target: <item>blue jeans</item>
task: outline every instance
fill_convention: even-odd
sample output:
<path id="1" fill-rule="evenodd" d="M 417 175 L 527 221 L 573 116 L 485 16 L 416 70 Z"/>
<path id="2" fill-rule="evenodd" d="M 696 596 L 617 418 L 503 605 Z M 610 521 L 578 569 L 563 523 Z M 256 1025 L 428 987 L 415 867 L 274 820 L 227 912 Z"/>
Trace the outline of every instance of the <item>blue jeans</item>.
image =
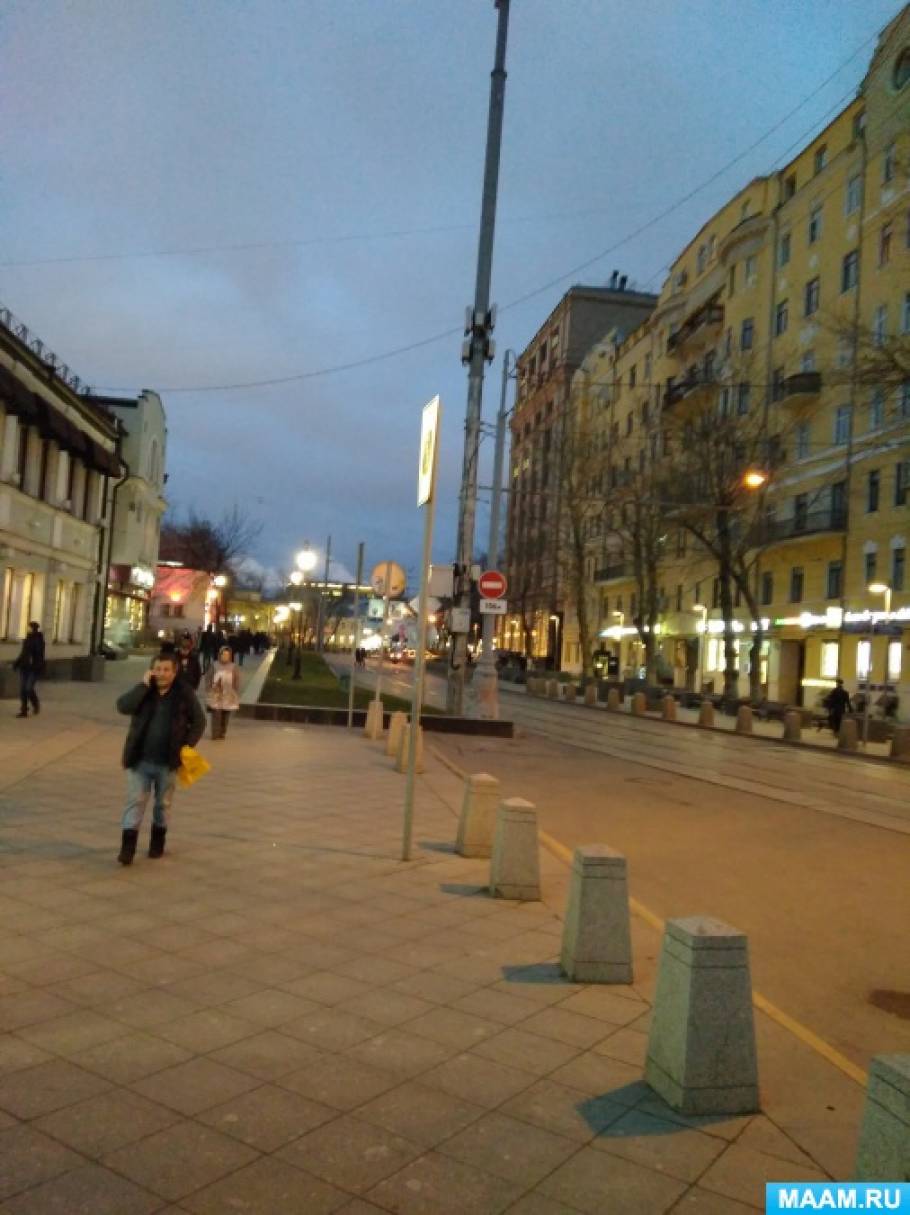
<path id="1" fill-rule="evenodd" d="M 176 781 L 176 772 L 167 766 L 146 761 L 141 761 L 134 767 L 127 770 L 127 801 L 122 820 L 122 829 L 138 829 L 141 825 L 150 792 L 154 789 L 153 825 L 167 828 L 169 810 Z"/>

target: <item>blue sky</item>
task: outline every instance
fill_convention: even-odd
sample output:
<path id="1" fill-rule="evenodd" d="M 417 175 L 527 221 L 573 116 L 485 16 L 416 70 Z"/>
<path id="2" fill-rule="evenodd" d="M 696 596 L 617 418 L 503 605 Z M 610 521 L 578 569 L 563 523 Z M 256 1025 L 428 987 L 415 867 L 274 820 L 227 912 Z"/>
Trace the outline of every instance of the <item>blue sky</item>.
<path id="1" fill-rule="evenodd" d="M 8 0 L 0 11 L 0 74 L 5 84 L 4 178 L 0 204 L 0 298 L 84 378 L 99 387 L 162 390 L 169 421 L 169 498 L 215 516 L 236 501 L 265 525 L 255 556 L 268 567 L 287 566 L 300 543 L 332 534 L 335 554 L 352 566 L 357 542 L 366 540 L 368 566 L 389 557 L 415 569 L 422 534 L 414 497 L 420 408 L 438 391 L 445 407 L 435 560 L 453 558 L 466 389 L 458 333 L 396 357 L 337 374 L 311 375 L 459 328 L 473 289 L 488 91 L 497 19 L 490 0 Z M 572 281 L 604 283 L 614 267 L 656 290 L 673 255 L 731 192 L 805 142 L 854 93 L 871 55 L 876 33 L 899 10 L 893 0 L 642 0 L 513 0 L 493 295 L 500 307 L 497 347 L 521 349 Z M 568 273 L 710 178 L 815 92 L 782 126 L 691 200 L 577 277 Z M 304 373 L 310 378 L 240 390 L 174 391 L 288 378 Z M 484 415 L 493 418 L 499 393 L 498 361 L 487 380 Z M 558 277 L 561 281 L 515 307 L 509 303 Z M 486 505 L 480 507 L 479 537 L 486 537 Z"/>

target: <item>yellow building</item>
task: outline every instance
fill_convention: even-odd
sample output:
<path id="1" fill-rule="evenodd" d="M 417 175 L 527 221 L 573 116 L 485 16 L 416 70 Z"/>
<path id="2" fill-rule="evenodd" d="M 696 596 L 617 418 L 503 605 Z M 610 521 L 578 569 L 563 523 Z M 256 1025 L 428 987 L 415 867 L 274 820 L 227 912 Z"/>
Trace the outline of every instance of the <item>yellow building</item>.
<path id="1" fill-rule="evenodd" d="M 675 260 L 654 311 L 634 332 L 609 334 L 587 354 L 572 379 L 571 408 L 576 424 L 594 429 L 586 566 L 598 643 L 614 657 L 613 669 L 636 674 L 642 659 L 640 581 L 635 579 L 630 529 L 617 520 L 625 488 L 654 470 L 692 466 L 692 446 L 707 418 L 736 419 L 743 432 L 742 469 L 757 464 L 767 479 L 744 509 L 750 531 L 749 584 L 753 610 L 739 593 L 732 606 L 741 692 L 748 692 L 756 615 L 761 620 L 760 672 L 768 699 L 813 705 L 839 675 L 852 692 L 868 675 L 875 698 L 885 686 L 899 693 L 902 719 L 910 716 L 910 600 L 905 562 L 910 523 L 910 6 L 883 31 L 857 97 L 781 171 L 752 181 L 710 219 Z M 663 502 L 654 635 L 659 638 L 660 676 L 678 686 L 720 685 L 724 659 L 724 617 L 716 558 L 678 523 L 679 513 Z M 562 665 L 580 670 L 582 645 L 565 586 Z"/>

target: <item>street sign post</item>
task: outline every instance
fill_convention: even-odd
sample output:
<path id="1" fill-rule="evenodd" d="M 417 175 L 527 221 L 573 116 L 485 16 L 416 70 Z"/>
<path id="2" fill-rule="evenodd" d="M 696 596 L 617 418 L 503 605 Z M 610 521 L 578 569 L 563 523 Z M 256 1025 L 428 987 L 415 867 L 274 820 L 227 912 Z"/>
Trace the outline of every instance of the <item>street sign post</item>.
<path id="1" fill-rule="evenodd" d="M 496 570 L 489 570 L 482 573 L 478 581 L 478 590 L 482 599 L 502 599 L 507 591 L 507 581 L 504 574 Z"/>
<path id="2" fill-rule="evenodd" d="M 413 822 L 413 812 L 417 749 L 425 674 L 425 668 L 430 569 L 438 460 L 438 439 L 441 410 L 440 400 L 437 394 L 424 408 L 422 416 L 418 477 L 418 506 L 424 508 L 424 531 L 415 662 L 406 775 L 402 852 L 402 860 L 411 860 Z"/>

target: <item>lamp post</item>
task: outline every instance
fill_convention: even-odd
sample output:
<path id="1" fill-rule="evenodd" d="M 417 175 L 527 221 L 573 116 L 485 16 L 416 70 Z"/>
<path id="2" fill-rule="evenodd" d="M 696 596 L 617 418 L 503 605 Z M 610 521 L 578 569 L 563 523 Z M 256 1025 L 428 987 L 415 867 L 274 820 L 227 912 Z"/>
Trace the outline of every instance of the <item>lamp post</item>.
<path id="1" fill-rule="evenodd" d="M 708 630 L 707 623 L 708 609 L 706 605 L 696 603 L 692 605 L 692 610 L 697 611 L 702 613 L 702 639 L 699 647 L 697 677 L 698 675 L 698 687 L 696 691 L 702 691 L 704 683 L 704 659 L 707 646 Z"/>
<path id="2" fill-rule="evenodd" d="M 875 626 L 874 619 L 871 624 L 869 647 L 869 659 L 865 682 L 866 686 L 865 690 L 863 712 L 863 747 L 867 747 L 868 741 L 872 675 L 874 667 L 874 646 Z M 892 588 L 889 584 L 877 582 L 868 584 L 867 591 L 871 594 L 884 596 L 884 614 L 886 622 L 891 610 Z M 886 648 L 885 671 L 885 682 L 887 683 L 888 670 L 887 665 L 887 650 Z"/>
<path id="3" fill-rule="evenodd" d="M 619 610 L 613 610 L 612 616 L 619 619 L 618 631 L 617 635 L 618 647 L 617 662 L 619 679 L 622 680 L 623 676 L 622 651 L 622 641 L 625 617 L 624 611 Z"/>

